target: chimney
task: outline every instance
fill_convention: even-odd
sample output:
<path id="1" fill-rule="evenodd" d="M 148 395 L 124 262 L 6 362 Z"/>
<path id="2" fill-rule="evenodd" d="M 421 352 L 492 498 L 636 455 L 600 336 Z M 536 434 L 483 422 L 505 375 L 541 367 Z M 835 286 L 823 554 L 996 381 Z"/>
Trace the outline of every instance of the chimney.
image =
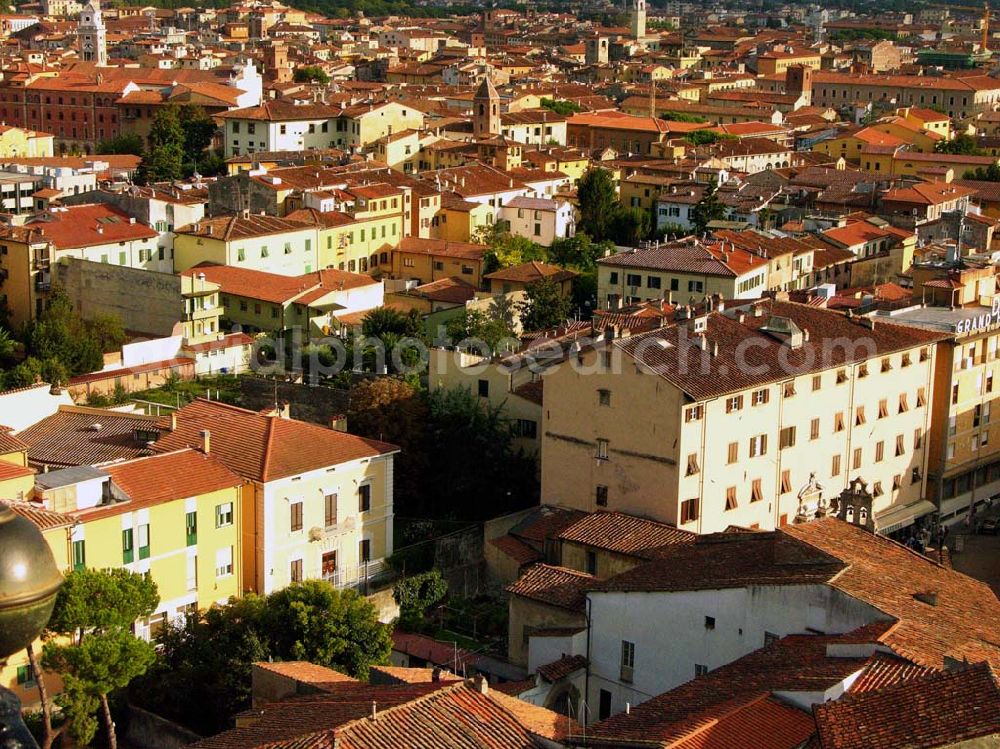
<path id="1" fill-rule="evenodd" d="M 489 687 L 487 680 L 482 674 L 477 674 L 473 679 L 473 686 L 480 694 L 487 695 Z"/>
<path id="2" fill-rule="evenodd" d="M 173 411 L 170 415 L 170 431 L 173 432 L 177 430 L 177 413 Z"/>
<path id="3" fill-rule="evenodd" d="M 373 700 L 371 704 L 371 720 L 376 722 L 377 718 L 377 703 Z"/>
<path id="4" fill-rule="evenodd" d="M 200 432 L 201 438 L 201 449 L 204 454 L 209 454 L 211 446 L 210 441 L 211 438 L 209 430 L 203 430 Z"/>
<path id="5" fill-rule="evenodd" d="M 431 681 L 435 683 L 439 682 L 441 679 L 441 672 L 442 672 L 441 668 L 436 666 L 432 671 L 431 677 Z"/>

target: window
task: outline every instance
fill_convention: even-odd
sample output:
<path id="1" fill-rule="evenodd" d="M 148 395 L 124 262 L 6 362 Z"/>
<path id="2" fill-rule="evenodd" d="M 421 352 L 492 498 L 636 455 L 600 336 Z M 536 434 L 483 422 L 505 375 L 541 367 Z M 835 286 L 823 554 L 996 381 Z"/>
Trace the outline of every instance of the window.
<path id="1" fill-rule="evenodd" d="M 845 369 L 838 369 L 836 377 L 836 384 L 842 384 L 847 381 L 847 373 Z"/>
<path id="2" fill-rule="evenodd" d="M 186 546 L 192 546 L 197 544 L 197 513 L 193 511 L 185 514 L 185 524 Z"/>
<path id="3" fill-rule="evenodd" d="M 888 417 L 889 413 L 888 406 L 888 399 L 882 399 L 879 401 L 878 412 L 878 418 L 881 419 Z"/>
<path id="4" fill-rule="evenodd" d="M 299 583 L 303 581 L 303 560 L 301 559 L 291 560 L 290 567 L 290 583 Z"/>
<path id="5" fill-rule="evenodd" d="M 920 449 L 922 444 L 922 429 L 918 428 L 914 430 L 914 435 L 913 442 L 914 450 Z"/>
<path id="6" fill-rule="evenodd" d="M 371 540 L 365 539 L 359 542 L 359 563 L 364 564 L 370 561 L 371 557 L 370 548 Z"/>
<path id="7" fill-rule="evenodd" d="M 743 395 L 738 395 L 736 396 L 732 396 L 726 399 L 726 413 L 730 413 L 734 411 L 741 410 L 743 406 Z"/>
<path id="8" fill-rule="evenodd" d="M 604 406 L 610 406 L 611 402 L 611 394 L 610 390 L 604 389 L 598 389 L 599 401 L 599 405 Z"/>
<path id="9" fill-rule="evenodd" d="M 875 446 L 875 462 L 881 462 L 884 457 L 884 441 L 878 441 Z"/>
<path id="10" fill-rule="evenodd" d="M 191 555 L 186 558 L 186 590 L 193 591 L 197 589 L 198 582 L 197 559 L 198 559 L 197 555 Z"/>
<path id="11" fill-rule="evenodd" d="M 762 434 L 750 438 L 749 447 L 749 455 L 751 458 L 759 456 L 766 455 L 767 449 L 767 434 Z"/>
<path id="12" fill-rule="evenodd" d="M 814 375 L 812 378 L 812 391 L 817 391 L 821 389 L 822 383 L 822 375 Z"/>
<path id="13" fill-rule="evenodd" d="M 647 276 L 647 288 L 654 289 L 661 289 L 661 278 L 657 276 Z"/>
<path id="14" fill-rule="evenodd" d="M 841 469 L 841 454 L 837 454 L 832 456 L 831 467 L 831 477 L 835 477 L 840 475 Z"/>
<path id="15" fill-rule="evenodd" d="M 123 564 L 128 564 L 133 562 L 134 556 L 134 547 L 133 530 L 131 528 L 122 530 L 122 544 Z"/>
<path id="16" fill-rule="evenodd" d="M 907 399 L 907 395 L 903 392 L 899 397 L 898 413 L 906 413 L 909 409 Z"/>
<path id="17" fill-rule="evenodd" d="M 685 423 L 700 420 L 703 416 L 703 406 L 700 404 L 691 406 L 685 409 Z"/>
<path id="18" fill-rule="evenodd" d="M 609 441 L 606 439 L 598 439 L 597 442 L 596 457 L 600 460 L 608 460 L 608 451 Z"/>
<path id="19" fill-rule="evenodd" d="M 738 442 L 731 442 L 728 446 L 727 464 L 735 464 L 738 460 Z"/>
<path id="20" fill-rule="evenodd" d="M 926 405 L 926 397 L 925 388 L 922 387 L 917 389 L 916 403 L 916 407 L 920 408 Z"/>
<path id="21" fill-rule="evenodd" d="M 761 479 L 753 479 L 751 491 L 751 502 L 757 502 L 763 499 Z"/>
<path id="22" fill-rule="evenodd" d="M 818 417 L 812 419 L 810 423 L 810 440 L 815 440 L 819 438 L 820 434 L 820 420 Z"/>
<path id="23" fill-rule="evenodd" d="M 86 564 L 85 545 L 85 541 L 81 540 L 72 542 L 72 561 L 74 570 L 79 570 L 85 568 Z"/>
<path id="24" fill-rule="evenodd" d="M 866 422 L 864 411 L 864 406 L 858 406 L 856 410 L 856 414 L 855 425 L 858 426 L 865 424 Z"/>
<path id="25" fill-rule="evenodd" d="M 710 630 L 714 630 L 716 622 L 715 617 L 709 616 L 704 616 L 704 628 Z"/>
<path id="26" fill-rule="evenodd" d="M 148 559 L 150 555 L 150 533 L 149 524 L 143 524 L 138 526 L 138 534 L 139 560 Z"/>
<path id="27" fill-rule="evenodd" d="M 888 358 L 883 358 L 881 361 L 881 372 L 887 372 L 892 369 L 891 360 Z"/>
<path id="28" fill-rule="evenodd" d="M 783 396 L 786 398 L 792 397 L 796 394 L 794 381 L 789 381 L 783 384 Z"/>
<path id="29" fill-rule="evenodd" d="M 606 507 L 608 503 L 608 487 L 605 485 L 596 485 L 595 501 L 596 505 L 602 507 Z"/>
<path id="30" fill-rule="evenodd" d="M 682 501 L 681 506 L 681 522 L 682 524 L 698 520 L 699 498 L 692 498 Z"/>
<path id="31" fill-rule="evenodd" d="M 688 455 L 687 462 L 686 476 L 691 476 L 697 474 L 699 471 L 698 458 L 697 453 L 692 453 Z"/>
<path id="32" fill-rule="evenodd" d="M 599 720 L 605 720 L 611 716 L 612 696 L 611 692 L 604 689 L 600 689 L 599 694 Z"/>
<path id="33" fill-rule="evenodd" d="M 726 488 L 726 511 L 732 510 L 738 508 L 737 494 L 737 490 L 735 486 Z"/>
<path id="34" fill-rule="evenodd" d="M 903 353 L 901 361 L 901 367 L 905 368 L 911 366 L 911 357 L 909 353 Z"/>
<path id="35" fill-rule="evenodd" d="M 917 467 L 912 469 L 911 474 L 911 483 L 915 484 L 920 482 L 922 477 L 919 467 Z"/>
<path id="36" fill-rule="evenodd" d="M 900 489 L 902 484 L 902 474 L 895 474 L 893 478 L 892 490 L 895 491 Z"/>
<path id="37" fill-rule="evenodd" d="M 221 549 L 218 549 L 216 553 L 216 567 L 215 572 L 217 578 L 229 576 L 233 574 L 233 547 L 229 546 Z"/>
<path id="38" fill-rule="evenodd" d="M 959 400 L 959 386 L 957 383 L 952 387 L 951 400 L 951 404 L 957 404 Z"/>
<path id="39" fill-rule="evenodd" d="M 481 378 L 478 382 L 478 395 L 485 398 L 489 397 L 489 381 Z"/>
<path id="40" fill-rule="evenodd" d="M 290 531 L 293 532 L 301 531 L 303 527 L 303 501 L 294 501 L 289 504 L 290 516 Z"/>
<path id="41" fill-rule="evenodd" d="M 874 481 L 872 493 L 873 497 L 879 497 L 884 495 L 881 481 Z"/>
<path id="42" fill-rule="evenodd" d="M 783 449 L 794 446 L 796 438 L 796 427 L 790 426 L 781 430 L 779 434 L 779 449 Z"/>
<path id="43" fill-rule="evenodd" d="M 30 688 L 36 686 L 36 678 L 32 666 L 29 664 L 17 666 L 17 672 L 16 677 L 18 685 L 26 688 Z"/>
<path id="44" fill-rule="evenodd" d="M 634 643 L 622 639 L 621 652 L 621 681 L 631 683 L 633 679 L 635 656 L 635 647 Z"/>
<path id="45" fill-rule="evenodd" d="M 324 515 L 325 527 L 331 527 L 336 525 L 337 521 L 337 503 L 338 497 L 337 493 L 324 494 Z"/>
<path id="46" fill-rule="evenodd" d="M 371 508 L 371 484 L 363 484 L 358 487 L 359 505 L 359 512 L 368 512 Z"/>
<path id="47" fill-rule="evenodd" d="M 627 274 L 626 281 L 626 285 L 634 287 L 640 287 L 642 283 L 642 279 L 641 275 L 637 274 Z"/>
<path id="48" fill-rule="evenodd" d="M 836 412 L 834 418 L 835 423 L 834 428 L 834 433 L 844 431 L 845 425 L 844 412 Z"/>
<path id="49" fill-rule="evenodd" d="M 707 665 L 699 664 L 695 663 L 695 678 L 703 677 L 707 674 L 709 670 Z"/>
<path id="50" fill-rule="evenodd" d="M 216 506 L 215 510 L 216 520 L 216 528 L 219 528 L 232 525 L 233 521 L 233 503 L 227 502 Z"/>
<path id="51" fill-rule="evenodd" d="M 792 487 L 790 474 L 790 470 L 787 469 L 782 471 L 781 476 L 781 486 L 780 493 L 784 494 L 792 492 Z"/>
<path id="52" fill-rule="evenodd" d="M 585 570 L 588 574 L 596 576 L 597 570 L 597 561 L 596 552 L 587 550 L 585 554 Z"/>
<path id="53" fill-rule="evenodd" d="M 853 454 L 852 470 L 859 470 L 861 467 L 863 455 L 861 447 L 854 449 Z"/>
<path id="54" fill-rule="evenodd" d="M 776 642 L 780 639 L 779 635 L 769 632 L 765 631 L 764 636 L 764 647 L 768 647 Z"/>
<path id="55" fill-rule="evenodd" d="M 858 377 L 863 378 L 868 376 L 868 367 L 867 363 L 864 363 L 858 366 Z"/>
<path id="56" fill-rule="evenodd" d="M 768 403 L 769 397 L 769 391 L 766 389 L 761 389 L 753 392 L 751 399 L 752 406 L 762 405 Z"/>

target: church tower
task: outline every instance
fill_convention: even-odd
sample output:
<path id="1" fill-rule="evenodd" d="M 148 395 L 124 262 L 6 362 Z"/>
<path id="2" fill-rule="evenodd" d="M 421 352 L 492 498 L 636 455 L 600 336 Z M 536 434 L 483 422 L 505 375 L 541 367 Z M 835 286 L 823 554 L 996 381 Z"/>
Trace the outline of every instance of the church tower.
<path id="1" fill-rule="evenodd" d="M 501 134 L 500 104 L 499 96 L 488 74 L 474 95 L 473 133 L 476 138 L 487 138 Z"/>
<path id="2" fill-rule="evenodd" d="M 106 29 L 103 20 L 99 0 L 90 0 L 81 12 L 78 28 L 79 45 L 82 61 L 94 62 L 99 66 L 107 66 Z"/>
<path id="3" fill-rule="evenodd" d="M 646 35 L 646 5 L 645 0 L 633 0 L 634 4 L 631 16 L 631 29 L 632 35 L 635 40 L 642 40 Z"/>

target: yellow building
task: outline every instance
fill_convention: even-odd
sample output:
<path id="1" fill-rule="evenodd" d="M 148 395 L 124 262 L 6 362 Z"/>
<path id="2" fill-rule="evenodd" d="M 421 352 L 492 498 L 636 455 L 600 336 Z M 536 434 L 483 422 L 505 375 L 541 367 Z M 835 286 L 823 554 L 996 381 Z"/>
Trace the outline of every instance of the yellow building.
<path id="1" fill-rule="evenodd" d="M 1000 157 L 956 154 L 914 152 L 905 146 L 883 148 L 863 149 L 859 164 L 865 171 L 874 171 L 894 176 L 912 176 L 934 178 L 950 169 L 956 179 L 964 178 L 966 174 L 980 168 L 985 169 L 994 164 L 1000 163 Z"/>
<path id="2" fill-rule="evenodd" d="M 51 209 L 21 225 L 0 226 L 0 300 L 5 300 L 14 326 L 26 323 L 39 314 L 52 282 L 51 269 L 53 264 L 67 257 L 126 267 L 170 273 L 172 262 L 164 250 L 157 247 L 158 233 L 113 206 L 102 204 L 86 204 Z"/>
<path id="3" fill-rule="evenodd" d="M 676 324 L 583 351 L 577 366 L 552 367 L 544 376 L 542 502 L 588 511 L 608 509 L 651 518 L 699 533 L 718 532 L 731 525 L 771 529 L 802 517 L 812 517 L 853 478 L 863 477 L 875 497 L 876 522 L 883 528 L 906 525 L 934 508 L 924 499 L 935 345 L 941 335 L 885 322 L 863 324 L 834 312 L 774 299 L 727 305 L 723 310 L 681 319 Z"/>
<path id="4" fill-rule="evenodd" d="M 304 222 L 264 215 L 246 215 L 207 218 L 176 230 L 174 241 L 174 271 L 185 271 L 202 261 L 254 269 L 290 276 L 302 275 L 319 268 L 317 226 Z"/>
<path id="5" fill-rule="evenodd" d="M 393 457 L 399 450 L 393 445 L 351 435 L 289 418 L 276 412 L 266 414 L 199 399 L 173 413 L 171 423 L 154 446 L 157 451 L 172 451 L 199 442 L 206 431 L 210 436 L 212 455 L 248 481 L 241 508 L 242 589 L 265 594 L 307 578 L 323 578 L 340 587 L 361 586 L 385 571 L 384 561 L 393 551 Z"/>
<path id="6" fill-rule="evenodd" d="M 444 278 L 457 277 L 477 288 L 482 288 L 482 282 L 484 257 L 489 248 L 485 245 L 435 239 L 422 239 L 414 237 L 409 237 L 404 239 L 392 254 L 392 278 L 417 280 L 421 284 Z"/>
<path id="7" fill-rule="evenodd" d="M 425 157 L 422 151 L 425 147 L 439 140 L 439 136 L 413 129 L 408 129 L 398 132 L 391 133 L 376 141 L 371 147 L 375 157 L 378 161 L 383 162 L 391 168 L 406 174 L 411 174 L 428 170 L 431 164 L 430 157 Z"/>
<path id="8" fill-rule="evenodd" d="M 822 63 L 821 54 L 817 51 L 807 49 L 796 51 L 788 48 L 770 50 L 758 56 L 758 74 L 766 75 L 784 74 L 790 66 L 803 66 L 815 70 L 820 70 Z"/>
<path id="9" fill-rule="evenodd" d="M 0 157 L 4 158 L 29 157 L 52 157 L 54 153 L 53 146 L 54 138 L 53 134 L 29 130 L 17 127 L 2 125 L 0 129 Z"/>
<path id="10" fill-rule="evenodd" d="M 936 133 L 946 139 L 951 139 L 952 123 L 951 118 L 945 114 L 934 110 L 920 107 L 903 107 L 895 110 L 896 115 L 905 119 L 922 129 Z"/>
<path id="11" fill-rule="evenodd" d="M 440 212 L 433 218 L 431 238 L 453 242 L 469 243 L 474 240 L 479 230 L 489 225 L 493 217 L 494 209 L 486 203 L 467 201 L 450 192 L 442 194 Z"/>

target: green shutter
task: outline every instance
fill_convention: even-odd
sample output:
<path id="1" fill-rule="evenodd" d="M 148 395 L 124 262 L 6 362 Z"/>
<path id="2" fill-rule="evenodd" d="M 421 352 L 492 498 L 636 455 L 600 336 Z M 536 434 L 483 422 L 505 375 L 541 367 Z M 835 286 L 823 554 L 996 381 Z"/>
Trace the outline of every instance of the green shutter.
<path id="1" fill-rule="evenodd" d="M 72 548 L 73 564 L 73 569 L 78 570 L 85 568 L 86 564 L 85 553 L 85 542 L 82 540 L 73 542 Z"/>
<path id="2" fill-rule="evenodd" d="M 133 529 L 126 529 L 122 531 L 122 542 L 123 564 L 128 564 L 134 561 Z"/>
<path id="3" fill-rule="evenodd" d="M 140 527 L 140 533 L 139 559 L 141 560 L 148 559 L 150 555 L 150 536 L 149 525 L 147 524 Z M 143 546 L 142 541 L 143 529 L 145 529 L 145 543 Z"/>
<path id="4" fill-rule="evenodd" d="M 186 546 L 192 546 L 197 544 L 197 512 L 188 512 L 186 515 Z"/>

